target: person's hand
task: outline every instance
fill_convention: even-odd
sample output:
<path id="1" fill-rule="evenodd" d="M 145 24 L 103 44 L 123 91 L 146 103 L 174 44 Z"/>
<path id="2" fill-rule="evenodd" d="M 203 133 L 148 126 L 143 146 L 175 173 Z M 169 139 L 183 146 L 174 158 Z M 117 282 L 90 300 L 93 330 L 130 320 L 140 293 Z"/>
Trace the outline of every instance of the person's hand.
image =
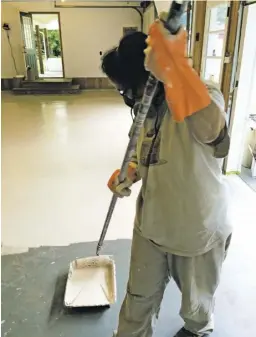
<path id="1" fill-rule="evenodd" d="M 110 178 L 108 182 L 108 186 L 111 191 L 119 197 L 121 198 L 130 196 L 131 192 L 131 191 L 130 187 L 134 184 L 133 183 L 137 181 L 138 176 L 137 175 L 137 166 L 136 164 L 131 162 L 128 168 L 126 177 L 124 181 L 120 182 L 119 177 L 120 173 L 119 169 L 114 172 Z"/>
<path id="2" fill-rule="evenodd" d="M 212 102 L 205 85 L 200 79 L 197 73 L 193 70 L 187 57 L 186 56 L 186 33 L 182 26 L 176 35 L 172 35 L 164 26 L 162 20 L 166 19 L 167 14 L 163 13 L 160 18 L 153 23 L 150 28 L 147 43 L 148 46 L 145 51 L 145 68 L 151 72 L 158 80 L 164 83 L 166 100 L 172 114 L 172 118 L 177 122 L 183 122 L 185 118 L 207 107 Z"/>
<path id="3" fill-rule="evenodd" d="M 145 55 L 145 66 L 146 70 L 150 71 L 157 79 L 167 85 L 172 86 L 173 69 L 177 63 L 185 63 L 189 64 L 186 53 L 186 42 L 187 36 L 186 32 L 182 26 L 177 34 L 178 35 L 172 35 L 164 26 L 163 21 L 166 21 L 168 15 L 166 12 L 162 12 L 159 17 L 150 28 L 149 35 L 146 41 L 147 43 L 147 47 L 144 51 Z"/>

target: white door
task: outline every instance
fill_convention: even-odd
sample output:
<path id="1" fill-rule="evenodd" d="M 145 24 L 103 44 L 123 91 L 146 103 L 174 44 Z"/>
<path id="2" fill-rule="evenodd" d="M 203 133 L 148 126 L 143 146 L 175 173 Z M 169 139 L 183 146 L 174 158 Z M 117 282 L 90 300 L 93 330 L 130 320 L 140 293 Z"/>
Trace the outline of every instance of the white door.
<path id="1" fill-rule="evenodd" d="M 221 85 L 223 66 L 225 59 L 225 49 L 227 32 L 228 26 L 229 2 L 225 1 L 208 1 L 207 3 L 205 23 L 204 38 L 201 72 L 201 78 L 205 80 L 214 82 L 220 87 Z"/>

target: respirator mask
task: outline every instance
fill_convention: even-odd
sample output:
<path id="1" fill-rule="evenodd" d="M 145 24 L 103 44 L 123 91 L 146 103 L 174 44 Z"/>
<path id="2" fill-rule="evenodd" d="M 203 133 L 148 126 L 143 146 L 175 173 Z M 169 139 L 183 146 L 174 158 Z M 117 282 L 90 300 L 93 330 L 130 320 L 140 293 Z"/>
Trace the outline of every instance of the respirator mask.
<path id="1" fill-rule="evenodd" d="M 118 89 L 120 94 L 123 98 L 125 104 L 129 107 L 130 107 L 131 111 L 131 116 L 134 121 L 135 118 L 137 113 L 137 109 L 135 109 L 135 107 L 136 103 L 140 102 L 140 98 L 135 94 L 134 95 L 134 90 L 130 89 L 126 89 L 122 90 Z"/>
<path id="2" fill-rule="evenodd" d="M 136 102 L 136 98 L 134 94 L 133 95 L 133 90 L 131 89 L 125 89 L 123 90 L 119 90 L 120 95 L 122 96 L 124 101 L 127 106 L 133 109 Z"/>

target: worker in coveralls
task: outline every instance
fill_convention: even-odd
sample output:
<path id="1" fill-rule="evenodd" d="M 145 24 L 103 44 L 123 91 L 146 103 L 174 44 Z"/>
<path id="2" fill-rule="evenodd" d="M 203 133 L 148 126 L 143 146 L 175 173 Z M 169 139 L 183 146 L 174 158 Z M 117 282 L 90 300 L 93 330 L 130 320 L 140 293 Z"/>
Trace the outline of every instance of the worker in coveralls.
<path id="1" fill-rule="evenodd" d="M 227 212 L 227 187 L 221 171 L 222 160 L 229 152 L 229 138 L 226 127 L 223 96 L 219 90 L 212 85 L 203 83 L 190 65 L 185 55 L 186 41 L 186 32 L 182 28 L 176 36 L 172 36 L 164 28 L 162 21 L 156 21 L 149 33 L 149 38 L 140 31 L 123 37 L 118 46 L 105 54 L 102 61 L 102 70 L 116 86 L 123 96 L 126 103 L 136 112 L 150 71 L 159 81 L 158 88 L 138 140 L 136 152 L 130 163 L 125 181 L 119 182 L 119 169 L 110 178 L 108 185 L 112 191 L 120 197 L 129 196 L 132 184 L 142 179 L 142 186 L 137 199 L 136 212 L 133 235 L 129 278 L 126 295 L 120 311 L 118 328 L 114 335 L 118 337 L 151 337 L 153 333 L 154 323 L 158 316 L 165 288 L 171 277 L 175 281 L 182 294 L 180 314 L 186 325 L 174 336 L 179 337 L 208 336 L 213 330 L 214 296 L 219 283 L 222 266 L 232 234 Z M 168 54 L 163 54 L 158 42 L 162 38 L 162 44 L 167 43 Z M 162 67 L 169 62 L 170 67 Z"/>

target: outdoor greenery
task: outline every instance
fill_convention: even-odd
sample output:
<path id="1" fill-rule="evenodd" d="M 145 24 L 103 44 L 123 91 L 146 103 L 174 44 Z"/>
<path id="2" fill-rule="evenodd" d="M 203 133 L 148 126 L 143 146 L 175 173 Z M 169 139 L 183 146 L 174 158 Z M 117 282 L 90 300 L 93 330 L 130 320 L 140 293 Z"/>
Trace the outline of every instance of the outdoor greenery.
<path id="1" fill-rule="evenodd" d="M 60 57 L 61 55 L 61 48 L 60 39 L 59 30 L 47 30 L 47 38 L 49 50 L 49 57 Z M 46 41 L 44 41 L 44 38 L 45 32 L 43 29 L 39 29 L 42 34 L 40 34 L 41 47 L 41 51 L 42 55 L 46 55 L 45 46 Z M 38 55 L 38 43 L 36 33 L 34 30 L 35 41 L 35 45 Z"/>
<path id="2" fill-rule="evenodd" d="M 53 55 L 53 56 L 58 57 L 61 55 L 61 48 L 60 39 L 59 30 L 48 30 L 47 33 L 49 47 L 50 51 Z"/>

